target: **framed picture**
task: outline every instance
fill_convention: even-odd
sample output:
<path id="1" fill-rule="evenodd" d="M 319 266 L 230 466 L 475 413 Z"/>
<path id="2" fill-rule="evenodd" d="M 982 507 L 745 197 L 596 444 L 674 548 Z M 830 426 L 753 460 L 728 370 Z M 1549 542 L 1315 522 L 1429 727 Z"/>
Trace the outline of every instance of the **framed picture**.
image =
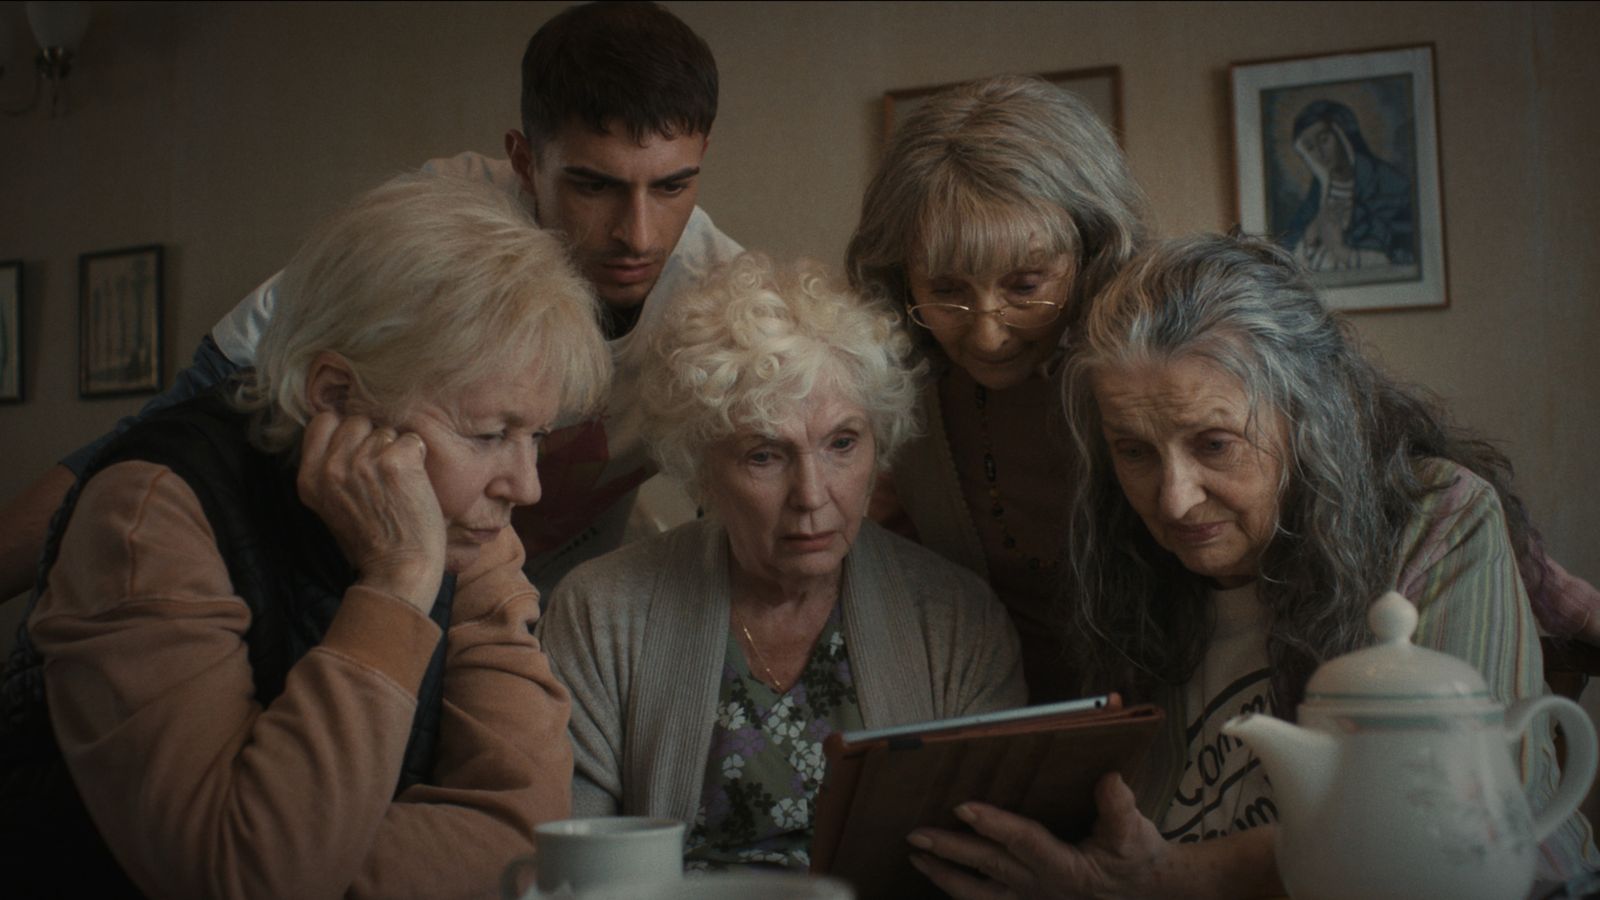
<path id="1" fill-rule="evenodd" d="M 1035 74 L 1040 78 L 1077 95 L 1106 123 L 1120 144 L 1123 131 L 1120 67 L 1107 66 Z M 886 92 L 884 98 L 884 127 L 883 131 L 885 146 L 896 124 L 927 98 L 942 91 L 967 82 L 951 82 L 938 85 L 890 91 Z"/>
<path id="2" fill-rule="evenodd" d="M 80 255 L 79 262 L 79 284 L 80 302 L 79 394 L 86 397 L 155 392 L 162 384 L 162 246 L 152 245 Z"/>
<path id="3" fill-rule="evenodd" d="M 0 261 L 0 403 L 20 402 L 23 398 L 22 328 L 23 324 L 23 265 L 21 261 Z"/>
<path id="4" fill-rule="evenodd" d="M 1234 64 L 1230 67 L 1239 223 L 1247 233 L 1269 236 L 1291 251 L 1310 271 L 1327 305 L 1352 312 L 1448 306 L 1433 45 L 1416 46 Z"/>

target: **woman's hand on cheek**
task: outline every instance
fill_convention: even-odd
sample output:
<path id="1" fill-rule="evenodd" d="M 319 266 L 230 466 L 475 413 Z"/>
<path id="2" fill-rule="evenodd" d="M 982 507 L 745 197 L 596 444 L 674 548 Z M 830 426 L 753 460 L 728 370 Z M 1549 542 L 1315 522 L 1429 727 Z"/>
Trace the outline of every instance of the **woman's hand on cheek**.
<path id="1" fill-rule="evenodd" d="M 446 531 L 439 505 L 424 465 L 426 446 L 419 436 L 376 426 L 366 417 L 320 412 L 308 424 L 303 435 L 297 485 L 301 500 L 326 524 L 363 584 L 399 596 L 426 613 L 431 609 L 444 571 Z"/>
<path id="2" fill-rule="evenodd" d="M 935 829 L 917 829 L 907 839 L 920 853 L 912 853 L 913 864 L 943 890 L 959 900 L 997 900 L 1001 898 L 1063 898 L 1156 897 L 1165 895 L 1162 887 L 1170 871 L 1169 847 L 1152 823 L 1138 812 L 1132 793 L 1116 774 L 1108 774 L 1097 784 L 1096 799 L 1099 814 L 1092 836 L 1077 845 L 1062 843 L 1039 823 L 981 803 L 967 803 L 957 808 L 957 815 L 977 832 L 971 835 Z"/>

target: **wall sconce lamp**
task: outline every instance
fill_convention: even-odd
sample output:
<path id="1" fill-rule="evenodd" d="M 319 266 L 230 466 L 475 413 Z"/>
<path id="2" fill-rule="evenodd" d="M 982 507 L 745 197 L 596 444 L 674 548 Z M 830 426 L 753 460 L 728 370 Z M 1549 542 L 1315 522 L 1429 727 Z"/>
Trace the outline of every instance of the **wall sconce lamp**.
<path id="1" fill-rule="evenodd" d="M 9 116 L 20 116 L 31 112 L 37 107 L 47 85 L 49 96 L 48 115 L 53 118 L 59 116 L 62 110 L 62 83 L 70 73 L 76 52 L 89 22 L 90 12 L 89 3 L 59 0 L 55 2 L 29 2 L 25 4 L 31 31 L 40 50 L 35 60 L 35 72 L 32 94 L 26 105 L 14 108 L 4 106 L 3 111 Z M 4 21 L 0 21 L 0 79 L 5 75 L 7 64 L 20 53 Z"/>

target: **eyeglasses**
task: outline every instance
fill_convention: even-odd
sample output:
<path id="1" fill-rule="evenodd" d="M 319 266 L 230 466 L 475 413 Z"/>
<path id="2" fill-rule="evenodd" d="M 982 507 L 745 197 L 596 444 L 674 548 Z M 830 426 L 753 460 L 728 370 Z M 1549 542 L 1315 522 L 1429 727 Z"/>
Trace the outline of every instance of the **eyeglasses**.
<path id="1" fill-rule="evenodd" d="M 931 330 L 941 330 L 963 328 L 971 324 L 978 315 L 994 316 L 1005 326 L 1015 329 L 1029 329 L 1043 327 L 1056 321 L 1062 312 L 1063 304 L 1039 300 L 1009 303 L 990 310 L 977 310 L 965 305 L 942 303 L 907 304 L 908 314 L 915 323 Z"/>

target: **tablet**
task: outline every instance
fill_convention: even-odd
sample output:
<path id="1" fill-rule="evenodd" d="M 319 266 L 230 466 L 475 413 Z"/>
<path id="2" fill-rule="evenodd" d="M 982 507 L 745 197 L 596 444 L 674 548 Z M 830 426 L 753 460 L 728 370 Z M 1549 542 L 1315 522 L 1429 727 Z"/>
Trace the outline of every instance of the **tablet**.
<path id="1" fill-rule="evenodd" d="M 1160 710 L 1150 704 L 1124 708 L 1115 694 L 1085 699 L 881 729 L 834 733 L 823 742 L 827 768 L 815 807 L 811 871 L 849 880 L 861 900 L 942 896 L 911 864 L 905 835 L 921 825 L 966 831 L 952 810 L 969 799 L 983 801 L 1038 821 L 1063 840 L 1077 841 L 1089 835 L 1095 817 L 1094 788 L 1105 772 L 1118 771 L 1127 780 L 1137 771 L 1164 718 Z"/>
<path id="2" fill-rule="evenodd" d="M 1105 709 L 1111 704 L 1113 695 L 1101 695 L 1087 698 L 982 713 L 929 722 L 915 723 L 878 729 L 848 731 L 841 733 L 844 744 L 861 744 L 898 737 L 918 737 L 979 726 L 1009 722 L 1016 722 L 1090 710 Z"/>

